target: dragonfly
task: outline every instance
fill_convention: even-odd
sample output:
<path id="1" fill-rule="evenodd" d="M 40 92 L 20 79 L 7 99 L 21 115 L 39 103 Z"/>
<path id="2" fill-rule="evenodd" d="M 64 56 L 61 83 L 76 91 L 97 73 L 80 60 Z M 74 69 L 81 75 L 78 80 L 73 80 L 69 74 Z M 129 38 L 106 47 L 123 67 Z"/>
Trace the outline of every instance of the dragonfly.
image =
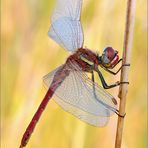
<path id="1" fill-rule="evenodd" d="M 81 120 L 91 125 L 99 127 L 104 126 L 108 123 L 109 117 L 115 113 L 120 117 L 124 117 L 124 115 L 120 115 L 117 106 L 117 102 L 115 98 L 109 93 L 104 89 L 109 89 L 118 86 L 122 84 L 127 84 L 130 82 L 121 82 L 117 81 L 116 83 L 109 85 L 106 82 L 100 70 L 101 68 L 110 73 L 111 74 L 115 75 L 121 70 L 123 66 L 129 66 L 129 64 L 121 65 L 119 69 L 114 73 L 113 68 L 120 63 L 123 59 L 119 59 L 118 51 L 110 47 L 106 47 L 101 55 L 95 53 L 91 50 L 83 47 L 84 39 L 83 29 L 80 20 L 82 5 L 83 0 L 57 0 L 57 2 L 51 18 L 51 25 L 48 33 L 49 37 L 57 43 L 66 50 L 71 52 L 71 55 L 67 59 L 65 63 L 54 70 L 42 78 L 47 88 L 47 92 L 38 109 L 27 128 L 22 138 L 20 148 L 25 147 L 42 113 L 49 101 L 54 95 L 54 101 L 66 111 L 72 114 Z M 99 86 L 95 81 L 94 72 L 97 73 L 103 87 Z M 90 74 L 91 78 L 87 76 Z"/>

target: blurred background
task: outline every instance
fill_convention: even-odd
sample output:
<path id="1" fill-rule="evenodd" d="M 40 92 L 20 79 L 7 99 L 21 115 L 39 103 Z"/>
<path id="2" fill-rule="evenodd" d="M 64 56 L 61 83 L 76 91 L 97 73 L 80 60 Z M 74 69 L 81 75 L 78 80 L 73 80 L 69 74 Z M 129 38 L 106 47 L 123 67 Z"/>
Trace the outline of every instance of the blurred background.
<path id="1" fill-rule="evenodd" d="M 47 34 L 50 24 L 50 18 L 55 2 L 50 0 L 39 1 L 31 0 L 9 0 L 5 1 L 3 0 L 1 4 L 1 37 L 2 41 L 1 50 L 1 148 L 15 148 L 19 146 L 22 136 L 33 115 L 37 109 L 46 92 L 45 88 L 43 86 L 42 77 L 63 63 L 64 63 L 69 54 L 47 36 Z M 28 144 L 27 148 L 105 148 L 114 148 L 117 120 L 117 116 L 115 115 L 110 118 L 109 124 L 105 127 L 99 128 L 88 125 L 64 111 L 52 100 L 48 104 L 48 105 L 36 127 Z M 134 34 L 129 81 L 130 83 L 127 98 L 126 115 L 123 135 L 122 148 L 147 148 L 147 137 L 147 99 L 147 42 L 147 21 L 146 17 L 147 5 L 147 0 L 141 0 L 137 2 Z M 110 45 L 119 51 L 120 58 L 122 55 L 125 25 L 126 1 L 122 0 L 112 0 L 111 2 L 108 0 L 84 0 L 81 19 L 84 30 L 85 41 L 83 46 L 86 46 L 94 51 L 101 53 L 105 47 Z M 120 73 L 115 77 L 103 71 L 108 83 L 112 83 L 120 79 Z M 118 94 L 118 88 L 115 88 L 108 91 L 115 96 L 119 103 Z M 100 83 L 98 78 L 96 78 L 99 84 Z"/>

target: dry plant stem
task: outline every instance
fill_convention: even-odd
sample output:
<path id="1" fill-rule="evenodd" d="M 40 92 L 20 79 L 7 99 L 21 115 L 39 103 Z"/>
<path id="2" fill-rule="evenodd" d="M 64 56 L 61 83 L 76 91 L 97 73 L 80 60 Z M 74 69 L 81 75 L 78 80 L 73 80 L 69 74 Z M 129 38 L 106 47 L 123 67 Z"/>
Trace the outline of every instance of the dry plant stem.
<path id="1" fill-rule="evenodd" d="M 125 37 L 124 39 L 123 62 L 122 64 L 126 64 L 130 63 L 130 59 L 132 43 L 133 38 L 134 22 L 135 10 L 136 4 L 136 0 L 128 0 L 127 3 L 127 9 L 126 20 Z M 119 113 L 120 115 L 124 115 L 125 114 L 126 98 L 127 93 L 128 89 L 128 84 L 122 84 L 119 89 L 119 95 L 118 95 L 120 99 Z M 120 117 L 118 117 L 117 130 L 116 135 L 115 148 L 121 148 L 122 136 L 124 120 L 124 118 Z M 121 72 L 121 76 L 120 78 L 121 82 L 128 82 L 129 66 L 124 66 Z"/>

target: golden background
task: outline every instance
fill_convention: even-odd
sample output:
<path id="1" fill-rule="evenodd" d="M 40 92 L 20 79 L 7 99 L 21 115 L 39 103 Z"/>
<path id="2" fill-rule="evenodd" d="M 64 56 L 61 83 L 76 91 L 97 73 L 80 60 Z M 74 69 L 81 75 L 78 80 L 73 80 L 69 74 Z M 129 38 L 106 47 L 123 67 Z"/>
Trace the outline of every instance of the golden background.
<path id="1" fill-rule="evenodd" d="M 38 1 L 32 0 L 20 0 L 9 0 L 5 1 L 3 0 L 1 6 L 1 35 L 2 39 L 1 52 L 1 122 L 1 144 L 2 148 L 15 148 L 19 146 L 22 136 L 27 126 L 46 92 L 43 86 L 42 77 L 63 63 L 64 63 L 69 54 L 47 36 L 47 34 L 50 24 L 50 18 L 54 5 L 55 1 L 51 0 Z M 110 148 L 114 148 L 117 120 L 117 115 L 112 116 L 107 126 L 102 128 L 93 127 L 82 122 L 68 113 L 64 112 L 52 99 L 48 104 L 48 105 L 36 127 L 26 148 Z M 147 132 L 146 128 L 147 124 L 146 119 L 146 111 L 147 103 L 146 99 L 147 95 L 147 67 L 146 63 L 147 57 L 147 53 L 146 49 L 147 45 L 146 37 L 147 25 L 146 15 L 147 7 L 146 0 L 137 1 L 134 35 L 133 42 L 129 82 L 130 82 L 127 98 L 126 115 L 124 126 L 124 131 L 123 135 L 122 148 L 146 148 Z M 84 0 L 81 20 L 83 25 L 85 40 L 84 45 L 93 50 L 102 53 L 104 47 L 109 45 L 118 50 L 121 58 L 123 45 L 125 24 L 126 6 L 126 1 L 120 0 Z M 115 77 L 104 72 L 108 84 L 119 80 L 120 74 L 114 78 Z M 117 97 L 118 92 L 118 88 L 115 88 L 108 91 Z"/>

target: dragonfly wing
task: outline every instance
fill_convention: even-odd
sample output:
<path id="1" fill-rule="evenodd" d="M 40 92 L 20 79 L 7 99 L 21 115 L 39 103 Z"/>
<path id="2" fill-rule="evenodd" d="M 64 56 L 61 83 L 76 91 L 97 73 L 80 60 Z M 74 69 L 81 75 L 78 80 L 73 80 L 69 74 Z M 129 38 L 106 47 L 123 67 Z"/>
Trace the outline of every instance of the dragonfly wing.
<path id="1" fill-rule="evenodd" d="M 48 89 L 51 84 L 52 83 L 54 82 L 52 82 L 56 73 L 63 68 L 63 65 L 62 65 L 60 66 L 49 73 L 43 77 L 43 80 L 45 88 Z"/>
<path id="2" fill-rule="evenodd" d="M 85 73 L 80 70 L 78 66 L 73 69 L 71 69 L 70 73 L 57 89 L 55 92 L 56 97 L 54 97 L 54 99 L 62 108 L 68 112 L 69 112 L 77 117 L 83 121 L 95 126 L 105 126 L 107 123 L 109 119 L 108 117 L 112 115 L 117 107 L 113 104 L 112 99 L 113 97 L 108 93 L 104 91 L 104 89 L 100 87 L 95 83 L 94 83 L 89 79 Z M 54 75 L 56 71 L 54 71 L 44 77 L 44 81 L 47 87 L 49 88 L 52 81 Z M 94 97 L 93 86 L 94 84 L 96 88 L 94 93 L 96 94 Z"/>
<path id="3" fill-rule="evenodd" d="M 48 33 L 49 37 L 50 37 L 60 45 L 69 51 L 74 51 L 77 49 L 82 47 L 83 45 L 83 34 L 82 27 L 80 21 L 80 13 L 82 4 L 82 0 L 57 0 L 56 8 L 55 9 L 51 18 L 51 26 Z"/>
<path id="4" fill-rule="evenodd" d="M 82 4 L 82 0 L 57 0 L 56 4 L 55 9 L 51 18 L 52 23 L 53 22 L 57 20 L 62 17 L 67 17 L 72 19 L 70 20 L 75 20 L 79 21 L 80 19 L 81 10 Z"/>

